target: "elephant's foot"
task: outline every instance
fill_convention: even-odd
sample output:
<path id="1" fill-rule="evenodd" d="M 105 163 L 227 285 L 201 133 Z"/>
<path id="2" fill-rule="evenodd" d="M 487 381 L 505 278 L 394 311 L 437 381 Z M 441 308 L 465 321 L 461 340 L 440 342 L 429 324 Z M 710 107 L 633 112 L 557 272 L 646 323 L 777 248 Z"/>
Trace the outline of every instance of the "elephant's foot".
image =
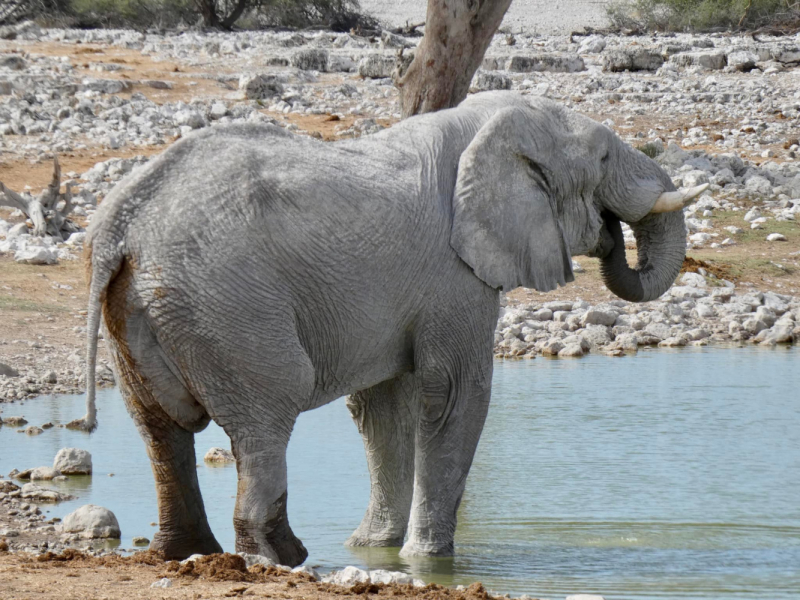
<path id="1" fill-rule="evenodd" d="M 182 534 L 173 534 L 163 531 L 158 531 L 155 535 L 150 545 L 150 549 L 163 555 L 166 560 L 182 560 L 194 554 L 204 554 L 202 555 L 214 554 L 223 552 L 222 548 L 213 535 L 203 536 L 198 536 Z"/>
<path id="2" fill-rule="evenodd" d="M 306 560 L 308 553 L 302 542 L 293 533 L 287 524 L 285 528 L 279 528 L 263 537 L 263 541 L 258 541 L 255 536 L 237 527 L 236 551 L 264 556 L 272 560 L 278 564 L 293 567 L 299 566 Z"/>
<path id="3" fill-rule="evenodd" d="M 345 545 L 353 547 L 402 547 L 405 536 L 405 525 L 394 525 L 390 523 L 377 522 L 366 517 L 359 526 L 345 543 Z"/>
<path id="4" fill-rule="evenodd" d="M 448 557 L 454 555 L 454 545 L 453 541 L 439 543 L 423 542 L 409 540 L 400 551 L 399 555 L 406 558 L 417 557 Z"/>

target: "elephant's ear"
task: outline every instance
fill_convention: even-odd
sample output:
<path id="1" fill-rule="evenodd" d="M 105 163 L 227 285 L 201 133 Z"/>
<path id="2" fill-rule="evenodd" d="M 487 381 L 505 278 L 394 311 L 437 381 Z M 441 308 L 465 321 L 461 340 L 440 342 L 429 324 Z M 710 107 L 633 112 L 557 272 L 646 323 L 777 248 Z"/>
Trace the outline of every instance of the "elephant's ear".
<path id="1" fill-rule="evenodd" d="M 554 140 L 541 138 L 554 135 L 543 127 L 537 127 L 532 110 L 520 107 L 502 109 L 486 123 L 460 157 L 457 180 L 453 200 L 453 221 L 450 244 L 481 280 L 493 287 L 509 291 L 520 286 L 549 291 L 574 280 L 571 257 L 559 218 L 552 174 L 544 166 L 543 148 L 551 148 Z"/>

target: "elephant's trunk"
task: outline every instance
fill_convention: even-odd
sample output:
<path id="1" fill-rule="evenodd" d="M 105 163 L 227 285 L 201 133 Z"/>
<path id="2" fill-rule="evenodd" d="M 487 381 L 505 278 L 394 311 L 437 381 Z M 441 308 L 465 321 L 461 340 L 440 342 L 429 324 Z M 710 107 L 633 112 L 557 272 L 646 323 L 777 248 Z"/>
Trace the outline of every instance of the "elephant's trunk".
<path id="1" fill-rule="evenodd" d="M 638 260 L 636 268 L 629 267 L 626 259 L 624 239 L 619 218 L 611 212 L 602 213 L 605 225 L 614 242 L 613 249 L 601 261 L 601 272 L 604 282 L 608 289 L 621 298 L 633 302 L 643 302 L 656 299 L 668 290 L 679 273 L 685 257 L 685 245 L 686 231 L 682 211 L 659 214 L 650 214 L 638 222 L 631 224 L 637 240 Z"/>

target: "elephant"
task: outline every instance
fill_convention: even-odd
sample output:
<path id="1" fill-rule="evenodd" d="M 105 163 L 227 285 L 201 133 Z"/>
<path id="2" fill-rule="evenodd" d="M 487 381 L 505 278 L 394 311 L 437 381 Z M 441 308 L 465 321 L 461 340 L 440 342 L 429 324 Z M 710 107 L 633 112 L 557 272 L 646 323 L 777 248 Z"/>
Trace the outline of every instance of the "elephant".
<path id="1" fill-rule="evenodd" d="M 114 188 L 100 207 L 87 235 L 87 268 L 90 276 L 87 366 L 87 414 L 72 427 L 95 428 L 94 373 L 101 321 L 125 405 L 145 441 L 156 484 L 160 524 L 151 547 L 174 559 L 222 551 L 208 524 L 195 469 L 194 435 L 214 420 L 230 438 L 238 474 L 234 522 L 237 551 L 262 555 L 289 566 L 301 565 L 308 553 L 288 523 L 286 449 L 297 416 L 346 395 L 365 442 L 372 485 L 369 509 L 349 544 L 400 547 L 402 556 L 453 555 L 456 515 L 489 406 L 493 363 L 493 343 L 501 291 L 524 286 L 545 292 L 573 281 L 572 255 L 598 255 L 607 287 L 623 299 L 646 302 L 664 294 L 679 272 L 686 252 L 682 204 L 703 190 L 678 191 L 656 162 L 622 142 L 611 130 L 552 101 L 501 91 L 471 96 L 455 108 L 410 118 L 384 131 L 357 139 L 328 143 L 269 125 L 220 125 L 188 135 Z M 638 265 L 627 264 L 620 221 L 628 222 L 637 236 Z"/>

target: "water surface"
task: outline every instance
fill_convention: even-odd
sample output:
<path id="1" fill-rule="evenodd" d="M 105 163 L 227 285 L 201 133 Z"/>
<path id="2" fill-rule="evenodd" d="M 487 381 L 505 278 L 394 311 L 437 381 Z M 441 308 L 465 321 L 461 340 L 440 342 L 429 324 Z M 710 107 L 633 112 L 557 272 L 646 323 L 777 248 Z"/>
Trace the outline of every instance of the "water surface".
<path id="1" fill-rule="evenodd" d="M 293 528 L 310 552 L 309 563 L 327 569 L 349 565 L 406 570 L 421 578 L 451 585 L 479 580 L 495 591 L 555 598 L 570 593 L 601 593 L 608 599 L 699 598 L 800 599 L 800 352 L 796 349 L 701 349 L 647 351 L 622 359 L 594 355 L 581 360 L 498 361 L 495 365 L 493 402 L 459 514 L 456 558 L 403 561 L 394 549 L 351 549 L 342 545 L 360 521 L 368 500 L 369 482 L 362 444 L 342 400 L 301 416 L 289 447 L 289 515 Z M 92 435 L 56 428 L 32 438 L 7 427 L 0 429 L 0 472 L 51 464 L 60 447 L 82 447 L 93 453 L 95 476 L 73 478 L 61 485 L 79 498 L 50 508 L 50 516 L 61 516 L 88 502 L 113 509 L 122 526 L 122 547 L 130 547 L 133 535 L 153 536 L 157 514 L 153 484 L 145 449 L 115 389 L 98 394 L 100 428 Z M 212 528 L 226 551 L 234 548 L 232 516 L 236 486 L 235 466 L 212 467 L 202 464 L 201 455 L 212 446 L 230 447 L 225 434 L 215 424 L 197 436 L 198 472 Z M 5 407 L 5 416 L 24 414 L 31 424 L 63 423 L 83 414 L 83 396 L 60 396 Z"/>

